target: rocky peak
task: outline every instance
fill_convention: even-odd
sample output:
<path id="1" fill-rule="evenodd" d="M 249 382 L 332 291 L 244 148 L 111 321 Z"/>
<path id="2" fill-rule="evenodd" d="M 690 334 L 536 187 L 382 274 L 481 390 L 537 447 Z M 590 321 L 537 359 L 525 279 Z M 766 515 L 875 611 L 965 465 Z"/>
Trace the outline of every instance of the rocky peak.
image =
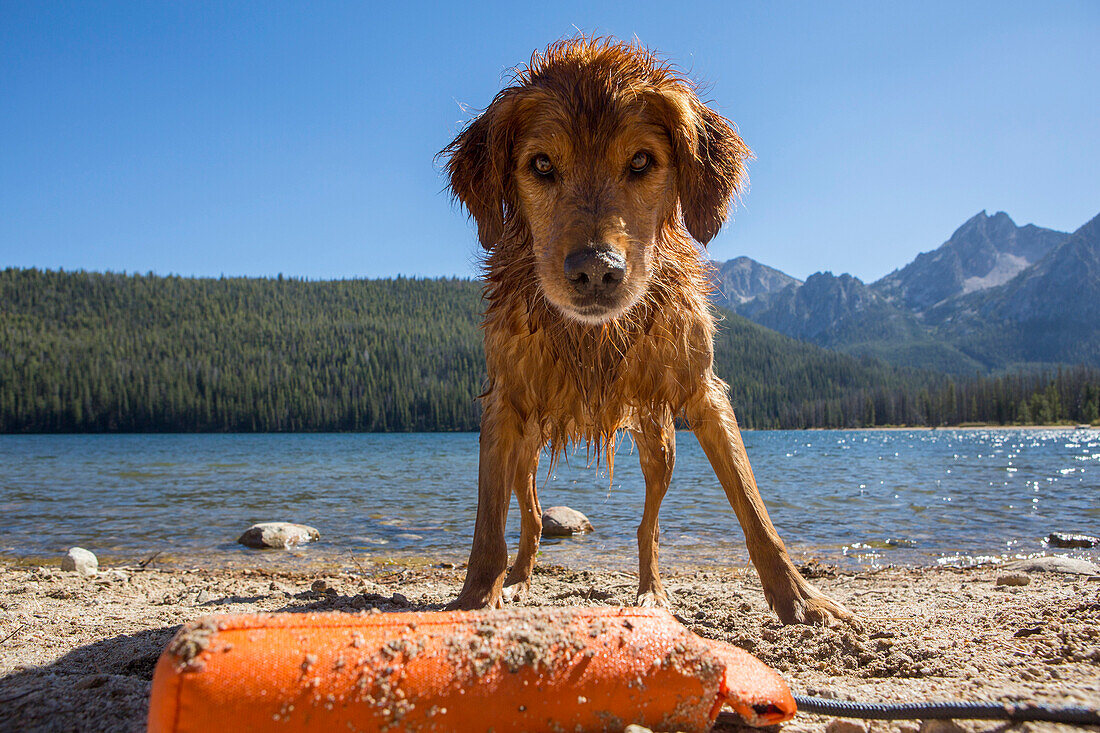
<path id="1" fill-rule="evenodd" d="M 909 265 L 888 275 L 872 285 L 879 294 L 920 313 L 950 298 L 1003 285 L 1067 240 L 1068 234 L 1030 225 L 1020 227 L 1003 211 L 990 216 L 983 210 L 960 226 L 945 243 L 935 250 L 921 254 Z"/>
<path id="2" fill-rule="evenodd" d="M 779 291 L 790 285 L 799 285 L 800 281 L 778 270 L 762 264 L 748 257 L 741 256 L 722 263 L 714 262 L 713 278 L 717 302 L 721 305 L 734 309 L 761 295 Z"/>

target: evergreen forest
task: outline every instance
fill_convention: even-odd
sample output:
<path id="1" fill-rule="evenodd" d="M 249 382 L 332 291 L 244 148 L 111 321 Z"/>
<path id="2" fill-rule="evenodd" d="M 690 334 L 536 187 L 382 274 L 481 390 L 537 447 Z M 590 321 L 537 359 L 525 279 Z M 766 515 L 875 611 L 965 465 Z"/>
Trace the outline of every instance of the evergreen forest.
<path id="1" fill-rule="evenodd" d="M 480 283 L 471 280 L 398 278 L 375 280 L 308 281 L 282 278 L 193 278 L 9 268 L 0 272 L 0 432 L 470 431 L 478 427 L 485 376 L 479 319 L 482 306 Z M 869 357 L 857 358 L 791 339 L 728 312 L 723 315 L 715 352 L 717 374 L 730 384 L 732 400 L 742 426 L 750 428 L 805 428 L 913 425 L 1093 423 L 1100 419 L 1100 369 L 1080 366 L 1051 366 L 968 378 L 895 367 Z"/>

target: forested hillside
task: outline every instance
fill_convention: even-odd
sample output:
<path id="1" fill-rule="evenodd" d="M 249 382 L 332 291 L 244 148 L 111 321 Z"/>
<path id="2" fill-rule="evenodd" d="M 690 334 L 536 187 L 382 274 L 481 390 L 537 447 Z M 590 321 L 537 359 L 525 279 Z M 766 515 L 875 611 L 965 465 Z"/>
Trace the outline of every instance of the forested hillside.
<path id="1" fill-rule="evenodd" d="M 479 327 L 480 286 L 467 280 L 359 280 L 316 282 L 262 279 L 200 279 L 131 275 L 49 272 L 7 269 L 0 276 L 0 425 L 6 431 L 138 431 L 471 430 L 477 427 L 484 368 Z"/>
<path id="2" fill-rule="evenodd" d="M 418 431 L 477 429 L 480 412 L 477 397 L 484 385 L 479 283 L 456 279 L 407 279 L 326 281 L 238 278 L 209 279 L 9 269 L 0 272 L 0 432 L 205 431 Z M 1100 370 L 1079 368 L 958 381 L 930 372 L 897 369 L 870 358 L 858 359 L 790 339 L 732 314 L 725 314 L 716 344 L 716 372 L 730 383 L 732 400 L 745 427 L 848 427 L 893 424 L 954 424 L 967 421 L 1016 422 L 1093 421 L 1098 418 Z"/>

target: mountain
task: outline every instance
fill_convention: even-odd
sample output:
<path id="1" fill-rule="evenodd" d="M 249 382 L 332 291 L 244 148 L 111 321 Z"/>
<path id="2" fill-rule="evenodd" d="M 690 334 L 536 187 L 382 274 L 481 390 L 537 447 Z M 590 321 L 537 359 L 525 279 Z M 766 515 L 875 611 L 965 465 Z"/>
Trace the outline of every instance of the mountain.
<path id="1" fill-rule="evenodd" d="M 947 241 L 935 250 L 918 255 L 913 262 L 875 282 L 872 287 L 885 298 L 915 312 L 922 312 L 950 298 L 1002 285 L 1039 260 L 1068 239 L 1069 234 L 1030 225 L 1019 228 L 1005 212 L 999 212 L 989 217 L 984 210 L 960 226 Z"/>
<path id="2" fill-rule="evenodd" d="M 813 274 L 800 286 L 789 286 L 780 291 L 761 295 L 735 309 L 739 314 L 788 336 L 854 355 L 873 357 L 895 365 L 929 369 L 956 374 L 970 374 L 983 368 L 982 364 L 952 346 L 937 339 L 917 315 L 889 301 L 860 280 L 848 274 L 837 276 L 826 272 Z"/>
<path id="3" fill-rule="evenodd" d="M 718 304 L 734 310 L 739 306 L 761 295 L 779 291 L 790 285 L 800 285 L 800 281 L 778 270 L 762 264 L 750 258 L 742 256 L 723 263 L 715 262 L 712 280 L 716 291 Z"/>
<path id="4" fill-rule="evenodd" d="M 998 314 L 1007 321 L 1056 320 L 1073 325 L 1097 327 L 1100 323 L 1100 214 L 1069 236 L 1067 240 L 1038 262 L 1035 266 L 1025 270 L 999 290 L 993 303 L 987 304 L 984 314 L 988 318 Z"/>
<path id="5" fill-rule="evenodd" d="M 812 274 L 803 284 L 792 284 L 777 292 L 767 293 L 743 304 L 736 310 L 741 314 L 763 325 L 795 338 L 830 348 L 855 342 L 896 338 L 911 338 L 922 331 L 915 316 L 885 300 L 858 279 L 848 274 L 835 276 L 830 272 Z"/>
<path id="6" fill-rule="evenodd" d="M 1099 215 L 1081 227 L 1039 261 L 1002 285 L 956 298 L 929 309 L 925 320 L 944 337 L 953 341 L 984 362 L 999 366 L 1020 362 L 1100 362 L 1100 219 Z"/>
<path id="7" fill-rule="evenodd" d="M 816 273 L 802 283 L 786 275 L 787 283 L 774 275 L 755 289 L 741 288 L 742 297 L 723 301 L 739 314 L 791 337 L 855 355 L 876 357 L 892 364 L 965 374 L 1031 363 L 1100 363 L 1100 318 L 1100 268 L 1097 264 L 1096 218 L 1071 235 L 1029 224 L 1019 228 L 1004 211 L 990 216 L 984 210 L 964 223 L 943 245 L 870 285 L 848 274 Z M 743 257 L 719 267 L 737 273 L 770 268 Z"/>

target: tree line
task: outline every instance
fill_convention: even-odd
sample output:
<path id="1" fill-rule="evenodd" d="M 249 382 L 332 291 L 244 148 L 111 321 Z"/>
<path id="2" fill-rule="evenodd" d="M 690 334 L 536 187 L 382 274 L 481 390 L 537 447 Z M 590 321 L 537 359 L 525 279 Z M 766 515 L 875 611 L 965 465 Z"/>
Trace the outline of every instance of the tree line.
<path id="1" fill-rule="evenodd" d="M 0 272 L 0 432 L 476 431 L 485 376 L 479 319 L 482 307 L 480 284 L 471 280 L 399 278 L 372 280 L 312 281 L 281 278 L 191 278 L 10 268 Z M 789 339 L 732 314 L 725 314 L 715 348 L 716 371 L 731 386 L 731 398 L 743 426 L 758 428 L 865 427 L 881 425 L 941 425 L 977 422 L 1012 424 L 1097 421 L 1100 398 L 1100 370 L 1081 366 L 957 380 L 934 373 L 894 368 L 874 359 L 848 356 Z"/>

